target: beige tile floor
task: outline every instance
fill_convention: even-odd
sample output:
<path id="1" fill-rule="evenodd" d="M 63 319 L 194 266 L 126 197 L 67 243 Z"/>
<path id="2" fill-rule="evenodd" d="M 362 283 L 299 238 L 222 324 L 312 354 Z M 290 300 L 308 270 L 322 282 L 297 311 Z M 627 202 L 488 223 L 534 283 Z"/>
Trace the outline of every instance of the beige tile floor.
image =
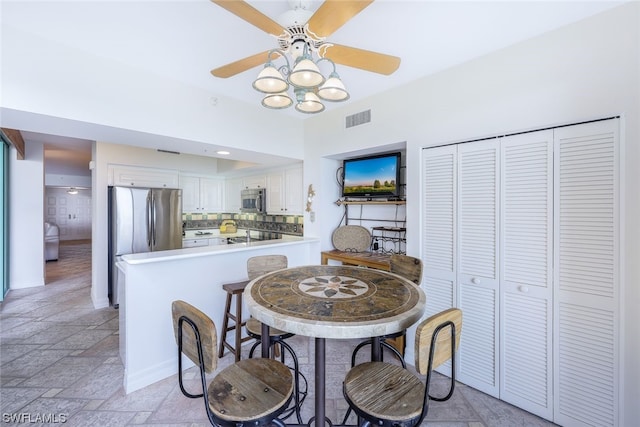
<path id="1" fill-rule="evenodd" d="M 47 263 L 47 285 L 43 287 L 10 291 L 0 309 L 0 399 L 1 425 L 36 425 L 100 426 L 209 426 L 201 399 L 189 399 L 182 395 L 177 384 L 177 375 L 127 395 L 122 388 L 123 369 L 118 350 L 118 312 L 112 308 L 94 310 L 90 296 L 90 242 L 71 242 L 61 246 L 59 261 Z M 433 402 L 427 420 L 422 424 L 432 426 L 549 426 L 553 424 L 459 383 L 453 397 L 447 402 Z M 346 409 L 341 390 L 341 382 L 348 369 L 351 350 L 358 341 L 327 340 L 327 414 L 336 424 L 341 421 Z M 313 340 L 297 336 L 288 340 L 298 355 L 303 373 L 309 381 L 310 394 L 303 406 L 303 419 L 308 420 L 313 410 Z M 188 385 L 196 389 L 199 380 L 193 367 L 186 374 Z M 447 379 L 438 375 L 434 384 L 440 388 L 446 387 Z M 221 360 L 221 368 L 233 362 L 228 351 Z M 250 346 L 245 345 L 242 352 L 247 353 Z"/>

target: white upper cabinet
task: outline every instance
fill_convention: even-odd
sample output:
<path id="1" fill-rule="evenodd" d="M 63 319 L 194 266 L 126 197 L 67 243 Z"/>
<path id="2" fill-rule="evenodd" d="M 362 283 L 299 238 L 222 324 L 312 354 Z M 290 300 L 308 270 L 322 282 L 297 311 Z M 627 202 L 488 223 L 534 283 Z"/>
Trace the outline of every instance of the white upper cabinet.
<path id="1" fill-rule="evenodd" d="M 303 200 L 302 167 L 294 167 L 275 172 L 272 172 L 267 175 L 267 213 L 275 214 L 298 215 L 303 213 Z"/>
<path id="2" fill-rule="evenodd" d="M 225 183 L 222 178 L 201 177 L 185 175 L 180 175 L 180 187 L 183 191 L 183 212 L 188 213 L 216 213 L 224 211 L 224 195 Z"/>
<path id="3" fill-rule="evenodd" d="M 198 177 L 186 176 L 180 176 L 180 187 L 182 190 L 183 212 L 188 213 L 195 212 L 199 212 L 200 202 L 200 180 Z"/>
<path id="4" fill-rule="evenodd" d="M 244 178 L 233 178 L 225 181 L 225 212 L 234 213 L 239 213 L 241 206 L 241 191 L 244 187 Z"/>
<path id="5" fill-rule="evenodd" d="M 267 179 L 265 175 L 256 175 L 252 176 L 248 176 L 243 178 L 243 188 L 266 188 L 267 184 Z"/>
<path id="6" fill-rule="evenodd" d="M 284 214 L 286 204 L 285 197 L 285 186 L 284 173 L 280 171 L 276 172 L 272 172 L 267 175 L 267 182 L 266 207 L 267 213 L 280 214 Z"/>
<path id="7" fill-rule="evenodd" d="M 303 201 L 304 197 L 303 180 L 303 171 L 301 166 L 294 168 L 285 170 L 284 174 L 285 176 L 285 208 L 288 214 L 303 214 Z"/>
<path id="8" fill-rule="evenodd" d="M 150 188 L 179 188 L 179 175 L 177 171 L 139 167 L 117 166 L 109 166 L 109 185 L 120 186 Z"/>

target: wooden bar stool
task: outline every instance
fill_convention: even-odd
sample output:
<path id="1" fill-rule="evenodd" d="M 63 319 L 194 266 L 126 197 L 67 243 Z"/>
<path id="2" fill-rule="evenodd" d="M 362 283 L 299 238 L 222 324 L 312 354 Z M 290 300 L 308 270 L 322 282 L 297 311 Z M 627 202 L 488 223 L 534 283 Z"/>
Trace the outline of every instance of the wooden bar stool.
<path id="1" fill-rule="evenodd" d="M 242 320 L 242 295 L 246 286 L 249 282 L 249 280 L 244 281 L 225 284 L 222 287 L 227 293 L 225 310 L 221 333 L 221 339 L 218 357 L 223 357 L 225 348 L 235 355 L 235 361 L 238 362 L 241 358 L 241 344 L 246 341 L 253 338 L 249 336 L 242 337 L 243 326 L 247 323 Z M 235 331 L 235 346 L 232 346 L 227 340 L 227 334 L 231 331 Z M 235 314 L 231 312 L 232 299 L 235 295 L 236 301 Z M 233 324 L 229 325 L 231 319 Z"/>
<path id="2" fill-rule="evenodd" d="M 422 261 L 418 258 L 410 256 L 398 254 L 392 254 L 389 260 L 389 271 L 413 282 L 416 286 L 420 287 L 422 279 L 423 266 Z M 404 368 L 406 368 L 406 363 L 404 360 L 406 330 L 400 332 L 388 335 L 382 336 L 380 341 L 381 347 L 381 352 L 385 347 L 392 352 L 399 360 Z M 356 364 L 356 357 L 359 350 L 365 346 L 372 344 L 373 340 L 365 340 L 356 346 L 352 354 L 352 360 L 351 365 L 353 368 Z"/>
<path id="3" fill-rule="evenodd" d="M 217 372 L 218 360 L 215 356 L 216 350 L 216 327 L 212 320 L 204 313 L 195 307 L 184 301 L 178 300 L 171 304 L 174 333 L 178 347 L 178 381 L 182 393 L 189 398 L 203 398 L 205 407 L 210 422 L 214 427 L 267 426 L 286 427 L 281 418 L 291 403 L 294 392 L 294 379 L 290 369 L 281 362 L 267 358 L 249 359 L 237 362 Z M 200 371 L 201 386 L 192 393 L 186 390 L 183 380 L 182 354 L 183 354 L 196 364 Z M 207 386 L 206 374 L 217 373 Z"/>

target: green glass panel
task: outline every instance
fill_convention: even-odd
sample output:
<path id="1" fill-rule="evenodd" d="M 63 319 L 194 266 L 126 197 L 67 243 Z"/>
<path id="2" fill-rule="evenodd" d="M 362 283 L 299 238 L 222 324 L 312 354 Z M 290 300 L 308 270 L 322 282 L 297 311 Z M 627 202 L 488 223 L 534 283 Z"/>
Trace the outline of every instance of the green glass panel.
<path id="1" fill-rule="evenodd" d="M 1 240 L 0 251 L 0 276 L 2 279 L 2 291 L 0 294 L 0 301 L 3 301 L 4 297 L 8 291 L 9 287 L 9 274 L 8 267 L 9 263 L 8 256 L 8 235 L 8 173 L 9 147 L 7 142 L 3 137 L 0 143 L 2 145 L 0 167 L 0 229 Z"/>

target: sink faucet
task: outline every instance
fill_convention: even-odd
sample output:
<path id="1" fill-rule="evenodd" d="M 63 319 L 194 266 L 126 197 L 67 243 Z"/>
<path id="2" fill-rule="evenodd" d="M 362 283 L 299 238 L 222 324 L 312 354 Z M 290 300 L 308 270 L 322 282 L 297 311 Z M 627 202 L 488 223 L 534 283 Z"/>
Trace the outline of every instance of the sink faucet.
<path id="1" fill-rule="evenodd" d="M 247 229 L 246 232 L 246 239 L 247 243 L 250 243 L 251 239 L 250 233 L 250 229 Z"/>

